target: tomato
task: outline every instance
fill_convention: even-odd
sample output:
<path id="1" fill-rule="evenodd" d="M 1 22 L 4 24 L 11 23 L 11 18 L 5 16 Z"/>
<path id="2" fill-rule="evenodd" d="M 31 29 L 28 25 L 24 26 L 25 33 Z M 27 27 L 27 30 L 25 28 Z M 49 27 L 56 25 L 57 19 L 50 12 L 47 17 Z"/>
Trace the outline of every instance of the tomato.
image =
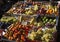
<path id="1" fill-rule="evenodd" d="M 17 30 L 13 31 L 16 33 L 19 31 Z"/>
<path id="2" fill-rule="evenodd" d="M 19 28 L 21 28 L 21 25 L 19 25 Z"/>
<path id="3" fill-rule="evenodd" d="M 28 35 L 28 32 L 26 30 L 25 34 Z"/>
<path id="4" fill-rule="evenodd" d="M 25 38 L 22 34 L 21 36 L 21 40 L 25 41 Z"/>

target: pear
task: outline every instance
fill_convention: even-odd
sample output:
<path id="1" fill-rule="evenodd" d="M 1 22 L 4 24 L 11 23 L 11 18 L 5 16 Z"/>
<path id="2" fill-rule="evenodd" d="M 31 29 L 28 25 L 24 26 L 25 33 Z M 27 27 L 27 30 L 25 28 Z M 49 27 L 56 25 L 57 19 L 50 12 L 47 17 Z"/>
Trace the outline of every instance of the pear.
<path id="1" fill-rule="evenodd" d="M 39 34 L 41 34 L 42 36 L 43 32 L 43 31 L 39 29 L 38 29 L 36 33 Z"/>
<path id="2" fill-rule="evenodd" d="M 53 21 L 55 24 L 56 20 L 56 19 L 54 19 Z"/>
<path id="3" fill-rule="evenodd" d="M 32 31 L 31 34 L 29 34 L 28 38 L 32 40 L 34 40 L 36 36 L 36 32 Z"/>
<path id="4" fill-rule="evenodd" d="M 28 14 L 28 11 L 26 11 L 25 14 Z"/>
<path id="5" fill-rule="evenodd" d="M 56 11 L 54 12 L 57 12 L 57 8 L 56 5 L 54 10 Z"/>
<path id="6" fill-rule="evenodd" d="M 32 14 L 33 13 L 31 9 L 30 11 L 29 9 L 28 14 Z"/>
<path id="7" fill-rule="evenodd" d="M 38 5 L 35 5 L 33 10 L 37 11 L 38 9 Z"/>
<path id="8" fill-rule="evenodd" d="M 34 25 L 37 26 L 37 22 L 34 22 Z"/>
<path id="9" fill-rule="evenodd" d="M 51 19 L 49 20 L 50 24 L 53 20 Z"/>
<path id="10" fill-rule="evenodd" d="M 49 19 L 44 20 L 47 22 L 48 20 Z"/>
<path id="11" fill-rule="evenodd" d="M 45 16 L 43 19 L 43 22 L 46 18 Z"/>
<path id="12" fill-rule="evenodd" d="M 17 19 L 13 19 L 13 22 L 17 21 L 15 20 Z"/>
<path id="13" fill-rule="evenodd" d="M 52 39 L 53 36 L 51 35 L 53 34 L 46 33 L 46 35 L 45 33 L 41 39 L 47 42 L 51 41 L 49 40 Z"/>
<path id="14" fill-rule="evenodd" d="M 52 31 L 53 33 L 57 31 L 56 28 L 51 29 L 54 31 Z"/>
<path id="15" fill-rule="evenodd" d="M 40 25 L 40 23 L 38 23 L 37 26 L 38 28 Z"/>
<path id="16" fill-rule="evenodd" d="M 3 17 L 1 20 L 2 21 L 4 21 Z"/>
<path id="17" fill-rule="evenodd" d="M 51 40 L 47 39 L 44 39 L 47 41 L 45 42 L 49 42 Z"/>
<path id="18" fill-rule="evenodd" d="M 32 33 L 35 38 L 36 36 L 36 32 L 32 31 L 31 35 Z"/>
<path id="19" fill-rule="evenodd" d="M 50 5 L 48 5 L 48 9 L 52 9 L 52 6 Z"/>
<path id="20" fill-rule="evenodd" d="M 34 40 L 34 38 L 33 34 L 30 34 L 29 39 Z"/>

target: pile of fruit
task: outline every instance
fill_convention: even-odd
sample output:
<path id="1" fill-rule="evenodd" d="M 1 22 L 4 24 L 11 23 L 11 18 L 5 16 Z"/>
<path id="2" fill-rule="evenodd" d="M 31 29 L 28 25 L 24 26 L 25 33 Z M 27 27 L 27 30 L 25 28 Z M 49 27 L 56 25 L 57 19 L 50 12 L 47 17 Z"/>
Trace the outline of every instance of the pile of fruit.
<path id="1" fill-rule="evenodd" d="M 41 27 L 45 26 L 48 27 L 54 27 L 56 24 L 56 19 L 54 18 L 43 16 L 42 16 L 37 19 L 37 17 L 32 17 L 26 16 L 22 16 L 22 20 L 20 21 L 24 22 L 22 21 L 29 22 L 29 24 L 32 24 L 38 27 L 40 26 Z"/>
<path id="2" fill-rule="evenodd" d="M 16 42 L 24 42 L 28 40 L 26 39 L 33 40 L 31 41 L 37 40 L 43 42 L 48 42 L 52 40 L 53 38 L 53 34 L 56 30 L 56 28 L 52 27 L 54 28 L 44 28 L 38 27 L 32 28 L 35 26 L 33 25 L 21 25 L 21 23 L 17 22 L 15 23 L 10 26 L 9 27 L 6 32 L 4 36 L 5 37 L 10 40 L 16 40 Z"/>
<path id="3" fill-rule="evenodd" d="M 16 22 L 18 20 L 14 17 L 9 17 L 5 16 L 0 19 L 1 22 L 10 23 Z"/>
<path id="4" fill-rule="evenodd" d="M 34 25 L 38 27 L 44 27 L 42 26 L 47 27 L 49 28 L 50 27 L 54 27 L 56 24 L 56 19 L 54 17 L 53 19 L 49 17 L 43 16 L 45 17 L 40 17 L 39 20 L 35 20 L 37 19 L 35 18 L 30 19 L 29 23 Z M 28 19 L 29 19 L 29 18 L 28 17 Z M 40 22 L 37 22 L 38 21 Z"/>
<path id="5" fill-rule="evenodd" d="M 7 39 L 9 39 L 9 40 L 15 40 L 16 42 L 33 42 L 34 41 L 35 42 L 36 39 L 36 42 L 52 42 L 53 39 L 55 38 L 53 37 L 53 33 L 56 32 L 56 17 L 54 17 L 52 18 L 52 17 L 48 17 L 52 15 L 53 16 L 56 15 L 57 16 L 58 15 L 58 9 L 57 6 L 53 6 L 53 5 L 51 5 L 51 3 L 49 3 L 47 5 L 40 2 L 27 2 L 25 3 L 25 2 L 18 2 L 7 13 L 10 13 L 10 14 L 20 14 L 20 15 L 18 16 L 18 20 L 15 17 L 3 17 L 0 19 L 1 22 L 6 22 L 6 23 L 14 23 L 12 24 L 7 28 L 7 31 L 5 33 L 4 37 L 6 37 Z M 37 14 L 37 17 L 31 15 L 36 15 Z M 46 16 L 46 15 L 49 15 L 49 16 Z M 23 14 L 23 16 L 21 14 Z M 40 16 L 43 15 L 43 16 Z M 40 15 L 38 16 L 38 15 Z M 29 41 L 29 40 L 31 40 Z M 21 16 L 20 15 L 21 15 Z"/>
<path id="6" fill-rule="evenodd" d="M 7 29 L 7 30 L 4 36 L 5 37 L 10 40 L 17 40 L 15 41 L 19 42 L 23 41 L 21 42 L 25 41 L 26 37 L 27 36 L 29 31 L 32 27 L 30 26 L 25 25 L 27 26 L 23 25 L 22 25 L 18 22 L 17 22 L 13 24 Z"/>
<path id="7" fill-rule="evenodd" d="M 45 6 L 47 5 L 37 2 L 32 2 L 29 8 L 29 4 L 28 6 L 29 2 L 28 4 L 26 3 L 21 3 L 15 4 L 17 5 L 13 7 L 6 13 L 18 14 L 23 14 L 30 15 L 33 14 L 31 15 L 36 14 L 42 14 L 53 15 L 53 14 L 57 16 L 58 15 L 58 11 L 57 6 L 53 6 L 48 3 L 50 5 Z M 27 8 L 26 9 L 26 7 L 27 7 Z"/>
<path id="8" fill-rule="evenodd" d="M 29 39 L 33 41 L 36 40 L 43 42 L 53 42 L 54 36 L 53 38 L 53 33 L 56 32 L 56 28 L 52 28 L 48 29 L 39 28 L 37 31 L 33 30 L 29 33 L 28 38 Z"/>
<path id="9" fill-rule="evenodd" d="M 54 27 L 56 24 L 56 19 L 54 18 L 55 19 L 49 18 L 48 18 L 44 16 L 44 17 L 40 19 L 42 19 L 42 23 L 47 27 Z"/>

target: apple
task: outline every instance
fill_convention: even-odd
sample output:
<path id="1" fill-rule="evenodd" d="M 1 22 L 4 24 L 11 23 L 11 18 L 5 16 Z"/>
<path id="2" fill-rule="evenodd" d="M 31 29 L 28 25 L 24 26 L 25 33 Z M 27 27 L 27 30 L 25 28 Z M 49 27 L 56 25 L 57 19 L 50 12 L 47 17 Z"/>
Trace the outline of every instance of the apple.
<path id="1" fill-rule="evenodd" d="M 38 11 L 42 14 L 45 14 L 46 10 L 43 8 L 42 8 Z"/>

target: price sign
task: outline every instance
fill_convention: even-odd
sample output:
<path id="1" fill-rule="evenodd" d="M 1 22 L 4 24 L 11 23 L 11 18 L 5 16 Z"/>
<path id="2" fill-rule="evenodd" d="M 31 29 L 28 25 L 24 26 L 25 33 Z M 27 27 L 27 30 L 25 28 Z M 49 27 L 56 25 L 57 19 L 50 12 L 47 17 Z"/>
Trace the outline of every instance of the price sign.
<path id="1" fill-rule="evenodd" d="M 27 22 L 22 22 L 22 25 L 27 25 Z"/>

